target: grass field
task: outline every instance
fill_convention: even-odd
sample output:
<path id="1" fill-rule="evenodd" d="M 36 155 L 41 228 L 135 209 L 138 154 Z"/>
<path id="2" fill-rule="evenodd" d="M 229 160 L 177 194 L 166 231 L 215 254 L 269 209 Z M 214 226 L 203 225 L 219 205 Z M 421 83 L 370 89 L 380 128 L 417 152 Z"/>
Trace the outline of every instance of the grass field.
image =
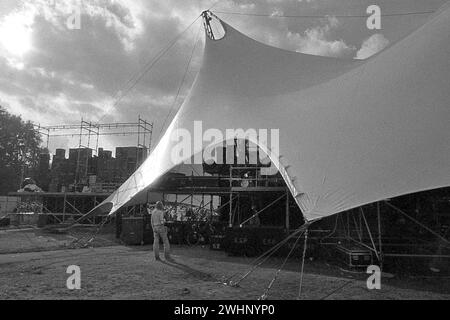
<path id="1" fill-rule="evenodd" d="M 224 286 L 221 281 L 232 274 L 243 275 L 249 268 L 250 258 L 227 256 L 224 252 L 214 251 L 201 247 L 173 246 L 174 262 L 154 261 L 150 246 L 126 247 L 113 242 L 113 234 L 103 234 L 97 239 L 94 248 L 70 249 L 70 244 L 76 236 L 47 234 L 34 229 L 20 231 L 10 232 L 0 231 L 0 294 L 0 299 L 257 299 L 263 294 L 283 261 L 278 258 L 272 258 L 248 277 L 237 287 Z M 366 286 L 367 275 L 363 270 L 359 272 L 350 272 L 322 261 L 307 261 L 306 265 L 301 299 L 450 299 L 450 279 L 444 276 L 436 277 L 402 277 L 382 278 L 381 290 L 368 290 Z M 268 294 L 268 299 L 296 299 L 298 294 L 300 260 L 293 260 L 288 262 L 285 268 L 281 271 Z M 68 290 L 65 282 L 69 276 L 66 272 L 68 265 L 78 265 L 81 269 L 81 290 Z"/>

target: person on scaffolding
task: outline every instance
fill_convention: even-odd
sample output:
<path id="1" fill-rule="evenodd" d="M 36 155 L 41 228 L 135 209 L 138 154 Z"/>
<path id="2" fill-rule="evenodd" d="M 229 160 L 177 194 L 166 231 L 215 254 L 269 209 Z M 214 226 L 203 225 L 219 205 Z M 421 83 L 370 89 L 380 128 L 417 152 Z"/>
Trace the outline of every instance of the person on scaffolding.
<path id="1" fill-rule="evenodd" d="M 167 227 L 165 226 L 164 209 L 163 203 L 161 201 L 157 201 L 155 209 L 151 212 L 151 223 L 153 231 L 154 236 L 153 249 L 155 260 L 160 261 L 159 250 L 159 246 L 160 238 L 162 239 L 164 246 L 164 255 L 166 260 L 171 260 L 170 251 L 170 245 L 167 234 Z"/>

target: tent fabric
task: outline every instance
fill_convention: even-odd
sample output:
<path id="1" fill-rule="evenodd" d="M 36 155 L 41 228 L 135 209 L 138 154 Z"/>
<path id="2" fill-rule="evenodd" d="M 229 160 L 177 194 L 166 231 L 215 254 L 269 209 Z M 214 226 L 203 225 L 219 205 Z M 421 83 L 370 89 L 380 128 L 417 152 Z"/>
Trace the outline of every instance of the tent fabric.
<path id="1" fill-rule="evenodd" d="M 111 214 L 143 194 L 160 177 L 176 165 L 171 158 L 171 151 L 175 144 L 170 138 L 174 131 L 181 128 L 194 132 L 193 121 L 202 121 L 203 131 L 213 127 L 224 132 L 229 128 L 279 129 L 279 158 L 275 158 L 269 145 L 259 144 L 278 168 L 306 220 L 311 221 L 366 204 L 401 195 L 450 185 L 450 8 L 447 6 L 413 33 L 369 59 L 365 61 L 314 56 L 283 50 L 265 45 L 247 37 L 222 21 L 226 34 L 221 40 L 206 39 L 202 65 L 191 91 L 157 146 L 145 162 L 124 184 L 96 209 L 107 207 Z M 200 152 L 208 145 L 207 141 L 195 146 L 187 158 Z"/>

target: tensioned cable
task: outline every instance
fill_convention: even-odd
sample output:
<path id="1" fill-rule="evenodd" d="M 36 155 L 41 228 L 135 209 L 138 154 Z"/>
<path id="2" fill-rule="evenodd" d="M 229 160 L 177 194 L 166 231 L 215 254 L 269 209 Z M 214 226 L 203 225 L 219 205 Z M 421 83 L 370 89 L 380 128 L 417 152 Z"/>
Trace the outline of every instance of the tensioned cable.
<path id="1" fill-rule="evenodd" d="M 300 276 L 299 287 L 297 298 L 297 300 L 300 300 L 302 292 L 303 282 L 304 269 L 306 253 L 307 248 L 308 232 L 308 226 L 305 231 L 304 244 L 303 249 L 302 260 Z"/>
<path id="2" fill-rule="evenodd" d="M 262 17 L 285 18 L 326 18 L 330 17 L 341 18 L 367 18 L 368 15 L 335 15 L 331 14 L 327 15 L 285 15 L 269 14 L 247 13 L 240 12 L 218 11 L 214 11 L 214 13 L 223 14 L 234 15 L 249 16 Z M 435 13 L 435 11 L 416 11 L 418 12 L 389 13 L 385 14 L 381 13 L 380 16 L 385 17 L 407 16 L 411 15 L 415 15 L 428 14 Z"/>
<path id="3" fill-rule="evenodd" d="M 238 275 L 239 271 L 226 278 L 223 282 L 225 284 L 229 284 L 233 286 L 237 286 L 241 282 L 247 277 L 262 264 L 273 254 L 281 247 L 286 243 L 292 238 L 300 234 L 303 234 L 303 232 L 308 225 L 304 224 L 296 230 L 291 234 L 268 250 L 255 259 L 252 263 L 250 263 L 251 268 L 244 275 L 240 277 L 238 281 L 232 283 L 231 279 Z"/>
<path id="4" fill-rule="evenodd" d="M 182 78 L 173 102 L 171 107 L 164 120 L 157 138 L 156 141 L 158 141 L 161 135 L 161 134 L 165 127 L 166 123 L 170 116 L 177 102 L 182 88 L 190 67 L 199 38 L 200 31 L 201 29 L 201 25 L 200 25 L 196 35 L 195 38 L 194 45 L 193 47 L 188 61 Z"/>
<path id="5" fill-rule="evenodd" d="M 125 93 L 121 93 L 121 90 L 118 90 L 116 94 L 114 99 L 115 101 L 111 107 L 107 109 L 103 115 L 98 121 L 98 123 L 105 117 L 108 111 L 117 106 L 120 102 L 136 85 L 143 77 L 159 60 L 178 40 L 201 16 L 201 14 L 196 17 L 193 21 L 170 42 L 169 41 L 168 47 L 162 49 L 151 59 L 145 64 L 143 72 L 135 74 L 125 83 L 123 87 L 133 82 L 133 84 L 127 89 Z M 221 1 L 218 0 L 209 7 L 207 11 L 211 10 Z"/>
<path id="6" fill-rule="evenodd" d="M 341 290 L 345 287 L 353 282 L 352 280 L 348 281 L 345 281 L 344 284 L 343 284 L 337 288 L 332 291 L 321 298 L 320 299 L 320 300 L 324 300 L 326 299 L 337 292 Z"/>
<path id="7" fill-rule="evenodd" d="M 428 227 L 424 224 L 415 219 L 403 211 L 399 208 L 386 201 L 384 201 L 384 203 L 404 216 L 420 226 L 438 238 L 444 243 L 448 246 L 449 244 L 450 246 L 450 241 L 449 241 L 439 234 L 433 230 Z"/>
<path id="8" fill-rule="evenodd" d="M 188 74 L 194 54 L 196 48 L 199 40 L 200 31 L 202 26 L 200 25 L 196 35 L 195 38 L 194 45 L 193 47 L 189 58 L 182 78 L 173 102 L 171 107 L 164 120 L 160 130 L 157 137 L 156 141 L 160 141 L 159 140 L 167 122 L 177 102 L 186 78 Z M 197 171 L 193 165 L 191 165 L 191 167 L 195 172 L 198 175 L 200 175 Z"/>
<path id="9" fill-rule="evenodd" d="M 96 122 L 98 123 L 105 117 L 109 110 L 116 107 L 121 101 L 137 84 L 146 74 L 147 72 L 151 70 L 154 65 L 170 50 L 187 30 L 190 29 L 201 16 L 199 15 L 183 30 L 170 42 L 169 42 L 167 46 L 158 52 L 150 61 L 145 64 L 144 70 L 129 79 L 125 85 L 132 84 L 123 92 L 119 91 L 117 92 L 121 94 L 116 94 L 117 97 L 111 107 L 106 110 L 101 118 Z"/>
<path id="10" fill-rule="evenodd" d="M 220 1 L 221 0 L 217 0 L 214 4 L 209 7 L 206 11 L 209 11 L 213 9 Z"/>
<path id="11" fill-rule="evenodd" d="M 262 296 L 261 295 L 260 300 L 266 300 L 271 289 L 277 278 L 289 259 L 291 255 L 296 248 L 299 241 L 302 235 L 302 233 L 301 232 L 290 250 L 288 254 L 282 263 L 282 264 L 275 274 L 271 281 L 270 282 Z"/>
<path id="12" fill-rule="evenodd" d="M 278 198 L 277 199 L 273 201 L 262 209 L 257 212 L 247 219 L 244 222 L 240 223 L 240 227 L 241 227 L 249 221 L 253 219 L 253 218 L 257 216 L 262 212 L 273 205 L 274 204 L 286 196 L 286 194 L 284 194 Z"/>
<path id="13" fill-rule="evenodd" d="M 109 214 L 100 224 L 97 228 L 91 235 L 90 237 L 89 234 L 86 238 L 86 239 L 89 238 L 89 240 L 85 242 L 82 246 L 82 247 L 86 247 L 95 240 L 99 233 L 107 222 L 108 222 L 111 216 Z M 72 244 L 74 245 L 80 243 L 81 243 L 82 240 L 85 240 L 83 236 L 74 241 Z M 73 226 L 71 226 L 66 229 L 68 229 Z"/>

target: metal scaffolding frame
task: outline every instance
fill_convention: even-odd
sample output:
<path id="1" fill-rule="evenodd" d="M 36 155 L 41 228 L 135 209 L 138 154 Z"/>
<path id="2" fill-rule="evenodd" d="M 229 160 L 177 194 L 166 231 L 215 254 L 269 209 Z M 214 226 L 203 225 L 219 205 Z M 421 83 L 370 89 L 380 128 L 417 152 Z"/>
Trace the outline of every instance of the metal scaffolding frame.
<path id="1" fill-rule="evenodd" d="M 425 225 L 397 207 L 389 202 L 389 200 L 383 200 L 370 205 L 376 206 L 372 208 L 372 226 L 371 225 L 364 207 L 359 207 L 336 215 L 336 223 L 333 231 L 322 239 L 322 241 L 326 239 L 348 240 L 368 250 L 374 254 L 381 268 L 382 268 L 386 257 L 395 258 L 439 258 L 450 259 L 450 254 L 434 254 L 430 253 L 414 252 L 403 253 L 398 251 L 398 248 L 408 249 L 418 245 L 419 244 L 397 243 L 397 242 L 389 244 L 385 241 L 390 239 L 383 238 L 383 234 L 381 208 L 389 209 L 393 213 L 400 214 L 408 219 L 424 230 L 435 236 L 439 240 L 440 246 L 448 246 L 450 241 L 437 233 L 436 231 Z M 434 247 L 433 243 L 428 241 L 422 240 L 420 245 L 424 247 Z M 403 237 L 403 240 L 416 241 L 421 240 Z M 323 244 L 336 244 L 333 241 L 329 243 L 321 242 Z M 387 251 L 386 246 L 392 249 Z M 393 252 L 392 248 L 397 248 Z M 341 235 L 337 235 L 340 231 Z"/>
<path id="2" fill-rule="evenodd" d="M 248 179 L 233 176 L 219 178 L 222 180 L 228 180 L 226 186 L 218 187 L 197 187 L 167 188 L 149 188 L 146 193 L 154 192 L 162 194 L 162 199 L 167 202 L 167 196 L 174 196 L 176 200 L 169 202 L 176 207 L 180 205 L 185 205 L 195 207 L 199 209 L 210 206 L 210 210 L 213 211 L 212 204 L 213 197 L 217 196 L 222 199 L 217 211 L 228 206 L 229 210 L 228 227 L 237 226 L 242 227 L 247 221 L 241 221 L 241 216 L 235 216 L 240 202 L 239 200 L 241 196 L 254 195 L 261 195 L 269 193 L 278 195 L 276 200 L 267 205 L 256 213 L 257 215 L 261 214 L 271 208 L 276 204 L 284 203 L 285 209 L 285 230 L 290 231 L 290 197 L 289 190 L 284 186 L 277 186 L 278 178 L 270 178 L 254 177 L 253 180 L 258 180 L 258 182 L 247 184 Z M 257 170 L 257 167 L 245 167 L 244 166 L 231 168 L 230 171 L 239 170 Z M 194 197 L 201 197 L 200 205 L 196 206 L 192 205 Z M 229 198 L 225 203 L 221 203 L 225 198 Z"/>
<path id="3" fill-rule="evenodd" d="M 88 130 L 81 132 L 73 132 L 76 131 L 82 131 L 80 127 L 90 128 L 99 128 L 97 136 L 112 136 L 117 135 L 119 136 L 136 135 L 138 139 L 138 144 L 148 147 L 149 152 L 151 149 L 151 142 L 154 122 L 149 122 L 142 118 L 138 114 L 138 122 L 125 122 L 103 123 L 95 123 L 84 121 L 82 118 L 79 124 L 66 124 L 43 126 L 39 124 L 33 124 L 36 132 L 46 137 L 46 144 L 47 148 L 51 137 L 64 137 L 89 136 L 94 134 Z M 109 130 L 114 130 L 119 129 L 123 131 L 110 132 L 102 132 Z M 51 133 L 58 131 L 65 131 L 65 132 L 58 134 Z M 129 131 L 124 131 L 126 129 L 136 129 Z"/>
<path id="4" fill-rule="evenodd" d="M 77 186 L 80 182 L 83 177 L 87 177 L 88 173 L 88 164 L 89 158 L 87 154 L 85 159 L 81 159 L 81 149 L 92 150 L 98 157 L 98 145 L 100 129 L 99 125 L 91 122 L 84 121 L 82 117 L 80 127 L 79 141 L 77 158 L 75 178 L 74 185 Z M 95 148 L 91 148 L 91 134 L 95 137 L 96 145 L 95 143 Z M 86 136 L 86 143 L 84 146 L 83 137 Z M 82 167 L 81 160 L 84 160 L 84 168 Z M 84 172 L 81 172 L 82 169 L 84 169 Z"/>
<path id="5" fill-rule="evenodd" d="M 37 124 L 33 124 L 36 132 L 45 137 L 45 143 L 47 150 L 49 145 L 49 141 L 51 137 L 78 137 L 78 151 L 74 184 L 78 185 L 83 177 L 87 177 L 88 173 L 88 157 L 82 160 L 81 155 L 82 149 L 92 150 L 94 155 L 98 156 L 99 136 L 137 136 L 137 141 L 136 168 L 143 159 L 139 156 L 139 147 L 144 151 L 143 158 L 145 158 L 149 155 L 152 146 L 153 122 L 149 122 L 138 115 L 138 122 L 132 122 L 99 123 L 88 121 L 82 118 L 79 124 L 64 124 L 44 126 Z M 63 131 L 61 133 L 54 133 Z"/>
<path id="6" fill-rule="evenodd" d="M 42 211 L 40 213 L 52 217 L 56 223 L 64 223 L 67 221 L 75 220 L 82 216 L 93 208 L 99 204 L 109 196 L 109 193 L 74 193 L 69 192 L 65 193 L 57 192 L 46 192 L 24 193 L 12 192 L 7 195 L 20 198 L 20 202 L 38 203 Z M 102 222 L 107 216 L 107 214 L 87 217 L 86 221 L 92 224 L 97 224 Z"/>

